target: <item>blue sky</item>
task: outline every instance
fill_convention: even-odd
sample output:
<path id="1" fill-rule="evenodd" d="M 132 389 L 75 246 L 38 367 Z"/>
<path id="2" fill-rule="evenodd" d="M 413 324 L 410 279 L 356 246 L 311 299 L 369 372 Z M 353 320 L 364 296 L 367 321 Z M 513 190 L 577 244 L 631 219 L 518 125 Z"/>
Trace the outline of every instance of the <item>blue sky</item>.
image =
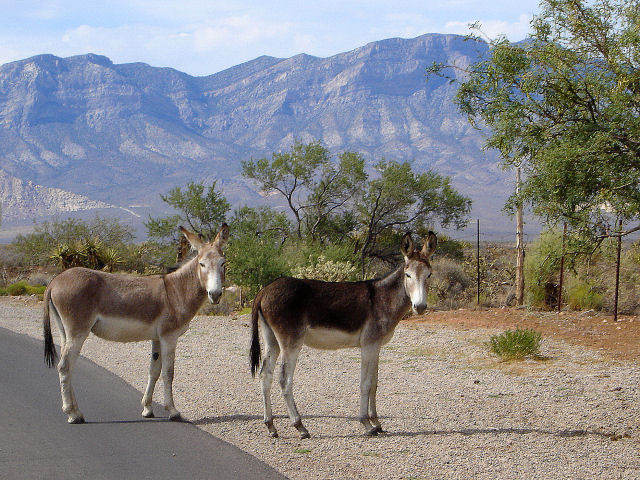
<path id="1" fill-rule="evenodd" d="M 0 64 L 43 53 L 65 56 L 87 53 L 104 54 L 117 63 L 140 61 L 161 67 L 172 67 L 194 75 L 207 75 L 262 55 L 286 57 L 301 53 L 325 57 L 361 46 L 369 42 L 392 37 L 412 38 L 425 33 L 467 33 L 469 22 L 480 21 L 489 36 L 504 34 L 512 40 L 520 40 L 526 36 L 532 15 L 537 12 L 538 1 L 421 0 L 417 1 L 361 0 L 323 1 L 228 1 L 224 2 L 200 0 L 107 0 L 68 0 L 60 1 L 0 0 Z"/>

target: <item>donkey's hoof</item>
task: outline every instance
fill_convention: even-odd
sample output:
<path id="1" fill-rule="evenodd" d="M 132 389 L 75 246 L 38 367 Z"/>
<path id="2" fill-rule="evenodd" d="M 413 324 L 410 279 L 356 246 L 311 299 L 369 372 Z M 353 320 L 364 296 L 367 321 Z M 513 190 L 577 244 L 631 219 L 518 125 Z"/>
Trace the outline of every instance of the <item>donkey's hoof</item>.
<path id="1" fill-rule="evenodd" d="M 372 437 L 373 436 L 377 436 L 380 432 L 378 429 L 378 427 L 374 427 L 368 430 L 367 430 L 365 435 L 368 436 Z"/>
<path id="2" fill-rule="evenodd" d="M 300 433 L 300 438 L 303 439 L 307 439 L 311 437 L 310 433 L 307 431 Z"/>
<path id="3" fill-rule="evenodd" d="M 177 413 L 170 415 L 169 419 L 172 421 L 179 422 L 183 422 L 184 420 L 180 413 Z"/>
<path id="4" fill-rule="evenodd" d="M 155 418 L 153 411 L 143 411 L 141 415 L 145 418 Z"/>
<path id="5" fill-rule="evenodd" d="M 81 415 L 78 416 L 69 416 L 68 421 L 69 424 L 80 424 L 85 423 L 85 418 Z"/>
<path id="6" fill-rule="evenodd" d="M 385 433 L 381 425 L 376 425 L 378 426 L 374 426 L 372 430 L 377 433 L 379 434 L 381 433 Z"/>
<path id="7" fill-rule="evenodd" d="M 278 438 L 279 436 L 277 431 L 270 431 L 269 434 L 270 437 L 273 438 Z"/>

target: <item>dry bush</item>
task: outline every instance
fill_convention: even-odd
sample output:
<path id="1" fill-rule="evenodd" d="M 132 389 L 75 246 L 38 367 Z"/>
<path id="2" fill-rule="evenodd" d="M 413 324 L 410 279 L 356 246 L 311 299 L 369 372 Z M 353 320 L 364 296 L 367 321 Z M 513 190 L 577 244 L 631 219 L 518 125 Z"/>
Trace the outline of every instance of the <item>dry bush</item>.
<path id="1" fill-rule="evenodd" d="M 473 280 L 464 271 L 462 263 L 447 257 L 442 257 L 433 260 L 432 264 L 433 272 L 430 289 L 430 303 L 437 308 L 447 308 L 449 309 L 458 308 L 469 301 L 469 287 L 473 285 Z"/>

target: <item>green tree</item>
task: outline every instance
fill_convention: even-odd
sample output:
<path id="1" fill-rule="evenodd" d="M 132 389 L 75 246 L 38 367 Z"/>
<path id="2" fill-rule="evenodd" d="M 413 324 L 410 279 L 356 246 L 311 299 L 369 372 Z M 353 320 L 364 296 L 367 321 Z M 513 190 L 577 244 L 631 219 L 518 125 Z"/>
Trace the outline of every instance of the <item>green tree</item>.
<path id="1" fill-rule="evenodd" d="M 225 252 L 228 268 L 228 276 L 231 281 L 248 289 L 250 296 L 255 296 L 260 289 L 273 280 L 290 272 L 286 259 L 283 254 L 283 246 L 290 234 L 291 224 L 285 215 L 268 207 L 253 208 L 245 206 L 236 209 L 229 222 L 230 228 L 233 233 Z"/>
<path id="2" fill-rule="evenodd" d="M 520 198 L 534 206 L 535 212 L 552 224 L 566 220 L 576 232 L 603 237 L 616 234 L 618 219 L 634 223 L 640 219 L 640 42 L 640 5 L 638 0 L 541 0 L 541 13 L 532 21 L 532 34 L 528 40 L 513 44 L 503 37 L 491 40 L 488 57 L 466 69 L 467 77 L 457 92 L 457 104 L 473 124 L 489 128 L 486 148 L 498 148 L 507 165 L 523 165 L 526 177 Z M 445 72 L 445 65 L 433 65 L 431 72 Z M 622 235 L 639 230 L 640 225 L 632 225 Z"/>
<path id="3" fill-rule="evenodd" d="M 445 228 L 451 225 L 459 229 L 466 225 L 471 206 L 471 200 L 453 189 L 448 178 L 430 171 L 423 173 L 415 173 L 408 162 L 399 163 L 394 161 L 378 162 L 375 168 L 379 177 L 369 180 L 362 194 L 356 201 L 356 206 L 362 241 L 359 251 L 363 277 L 365 275 L 365 258 L 380 256 L 379 241 L 382 236 L 412 230 L 420 230 L 425 224 L 432 225 L 438 223 Z"/>
<path id="4" fill-rule="evenodd" d="M 184 187 L 175 187 L 165 195 L 161 195 L 161 199 L 170 206 L 177 210 L 178 214 L 160 218 L 150 218 L 145 224 L 149 238 L 167 244 L 175 244 L 179 237 L 178 226 L 184 222 L 188 228 L 202 237 L 213 239 L 230 208 L 229 204 L 223 194 L 216 189 L 216 180 L 209 187 L 205 187 L 204 182 L 190 182 Z"/>
<path id="5" fill-rule="evenodd" d="M 270 160 L 266 158 L 242 162 L 243 175 L 256 182 L 261 190 L 266 192 L 275 191 L 283 196 L 294 218 L 294 227 L 298 238 L 302 238 L 304 230 L 315 241 L 330 228 L 331 217 L 346 205 L 362 185 L 366 177 L 363 158 L 354 152 L 344 152 L 338 156 L 338 162 L 332 161 L 330 152 L 317 141 L 306 144 L 296 142 L 289 152 L 273 153 Z"/>

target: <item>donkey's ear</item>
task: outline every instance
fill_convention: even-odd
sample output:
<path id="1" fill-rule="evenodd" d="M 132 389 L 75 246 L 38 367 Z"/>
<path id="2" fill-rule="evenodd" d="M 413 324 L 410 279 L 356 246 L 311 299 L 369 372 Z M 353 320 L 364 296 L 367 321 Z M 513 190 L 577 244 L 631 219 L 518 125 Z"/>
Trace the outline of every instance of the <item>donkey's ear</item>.
<path id="1" fill-rule="evenodd" d="M 423 247 L 421 251 L 422 255 L 428 258 L 433 254 L 436 249 L 437 243 L 437 236 L 433 231 L 429 231 L 427 236 L 425 239 Z"/>
<path id="2" fill-rule="evenodd" d="M 213 242 L 212 243 L 220 248 L 221 248 L 227 243 L 229 236 L 229 226 L 225 223 L 223 223 L 220 229 Z"/>
<path id="3" fill-rule="evenodd" d="M 203 247 L 204 243 L 199 236 L 191 232 L 184 227 L 180 226 L 179 228 L 185 237 L 189 242 L 193 248 L 199 251 Z"/>
<path id="4" fill-rule="evenodd" d="M 415 245 L 410 232 L 407 232 L 403 237 L 401 241 L 401 251 L 406 260 L 415 250 Z"/>

